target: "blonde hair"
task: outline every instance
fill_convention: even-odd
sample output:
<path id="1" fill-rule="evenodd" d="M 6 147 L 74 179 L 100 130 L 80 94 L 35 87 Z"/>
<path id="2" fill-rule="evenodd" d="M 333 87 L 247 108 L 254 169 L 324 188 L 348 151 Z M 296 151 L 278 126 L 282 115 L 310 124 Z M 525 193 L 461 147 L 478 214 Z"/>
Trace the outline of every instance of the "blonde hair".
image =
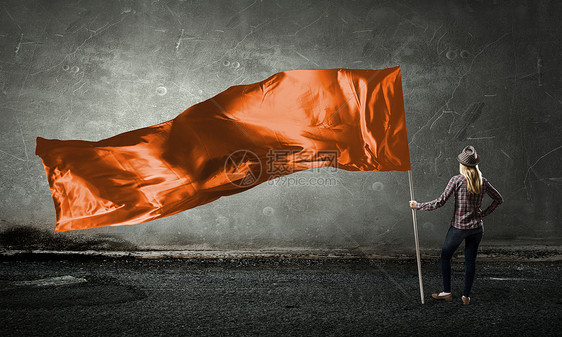
<path id="1" fill-rule="evenodd" d="M 477 194 L 481 193 L 482 179 L 482 175 L 477 164 L 475 167 L 471 167 L 460 164 L 460 173 L 466 178 L 467 184 L 467 188 L 470 193 Z"/>

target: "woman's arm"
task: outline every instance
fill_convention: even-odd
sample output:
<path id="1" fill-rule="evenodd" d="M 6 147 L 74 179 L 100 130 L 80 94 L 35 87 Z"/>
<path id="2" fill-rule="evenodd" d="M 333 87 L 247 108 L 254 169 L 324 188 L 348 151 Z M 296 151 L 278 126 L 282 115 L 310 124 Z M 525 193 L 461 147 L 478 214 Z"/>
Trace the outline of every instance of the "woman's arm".
<path id="1" fill-rule="evenodd" d="M 482 217 L 484 217 L 488 215 L 492 212 L 502 203 L 503 203 L 503 198 L 497 190 L 496 190 L 485 178 L 484 183 L 486 186 L 486 192 L 493 200 L 492 204 L 489 206 L 481 213 Z"/>
<path id="2" fill-rule="evenodd" d="M 427 211 L 434 210 L 438 208 L 443 206 L 451 195 L 455 190 L 458 180 L 455 176 L 450 179 L 444 191 L 438 198 L 431 201 L 427 202 L 416 203 L 416 210 L 422 210 Z"/>

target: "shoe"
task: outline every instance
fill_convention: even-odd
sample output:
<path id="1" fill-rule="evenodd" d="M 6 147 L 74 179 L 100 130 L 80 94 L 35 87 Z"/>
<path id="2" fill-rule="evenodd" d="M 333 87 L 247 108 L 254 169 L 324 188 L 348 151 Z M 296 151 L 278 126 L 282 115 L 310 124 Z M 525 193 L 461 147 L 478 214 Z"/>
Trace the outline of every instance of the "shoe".
<path id="1" fill-rule="evenodd" d="M 450 293 L 445 295 L 441 295 L 437 293 L 433 293 L 432 296 L 432 298 L 440 300 L 444 300 L 448 302 L 451 301 L 452 301 L 452 294 Z"/>
<path id="2" fill-rule="evenodd" d="M 469 305 L 470 301 L 470 297 L 462 296 L 462 299 L 463 305 Z"/>

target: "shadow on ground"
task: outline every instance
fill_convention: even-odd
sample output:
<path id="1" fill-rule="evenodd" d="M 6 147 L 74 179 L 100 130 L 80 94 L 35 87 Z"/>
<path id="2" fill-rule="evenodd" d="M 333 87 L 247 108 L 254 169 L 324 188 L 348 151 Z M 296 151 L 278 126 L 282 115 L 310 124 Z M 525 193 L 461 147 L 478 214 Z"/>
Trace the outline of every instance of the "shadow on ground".
<path id="1" fill-rule="evenodd" d="M 65 250 L 69 251 L 98 250 L 117 250 L 121 251 L 134 250 L 138 249 L 137 246 L 129 242 L 109 236 L 85 237 L 74 237 L 59 233 L 56 234 L 49 231 L 27 226 L 11 226 L 0 232 L 0 248 L 8 250 L 32 250 L 36 249 L 49 250 Z"/>

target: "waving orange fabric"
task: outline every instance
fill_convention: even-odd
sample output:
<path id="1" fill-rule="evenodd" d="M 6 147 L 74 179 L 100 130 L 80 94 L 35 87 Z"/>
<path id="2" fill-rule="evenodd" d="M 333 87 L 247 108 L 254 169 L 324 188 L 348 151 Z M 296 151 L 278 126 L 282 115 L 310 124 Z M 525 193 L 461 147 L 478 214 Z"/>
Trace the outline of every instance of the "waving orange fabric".
<path id="1" fill-rule="evenodd" d="M 275 74 L 257 83 L 233 86 L 213 97 L 189 108 L 172 120 L 98 141 L 64 140 L 37 138 L 36 154 L 42 158 L 56 210 L 56 232 L 105 226 L 137 224 L 177 213 L 250 188 L 272 178 L 313 167 L 332 166 L 347 170 L 371 171 L 410 170 L 410 163 L 403 100 L 400 67 L 378 70 L 336 69 L 286 71 Z M 325 156 L 334 152 L 336 157 Z"/>

